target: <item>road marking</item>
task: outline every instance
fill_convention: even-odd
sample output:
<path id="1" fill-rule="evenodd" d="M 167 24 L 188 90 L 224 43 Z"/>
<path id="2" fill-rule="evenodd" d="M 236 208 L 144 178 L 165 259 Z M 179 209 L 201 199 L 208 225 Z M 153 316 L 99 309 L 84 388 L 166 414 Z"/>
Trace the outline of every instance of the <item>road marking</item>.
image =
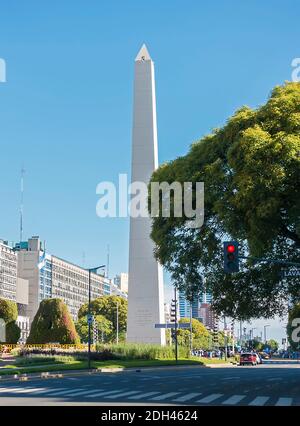
<path id="1" fill-rule="evenodd" d="M 95 392 L 95 389 L 91 390 L 85 390 L 79 391 L 72 393 L 68 394 L 69 397 L 84 395 L 87 395 Z M 103 389 L 99 389 L 99 391 L 103 391 Z"/>
<path id="2" fill-rule="evenodd" d="M 92 398 L 100 396 L 103 396 L 111 394 L 114 394 L 121 393 L 119 392 L 123 390 L 121 389 L 118 390 L 102 392 L 98 392 L 91 395 L 87 395 L 86 397 L 88 398 Z"/>
<path id="3" fill-rule="evenodd" d="M 178 392 L 172 392 L 170 393 L 165 394 L 149 399 L 152 401 L 159 401 L 164 400 L 170 398 L 179 394 Z"/>
<path id="4" fill-rule="evenodd" d="M 84 390 L 82 388 L 79 388 L 70 390 L 66 389 L 58 392 L 53 393 L 52 391 L 51 393 L 52 395 L 50 396 L 62 396 L 67 395 L 76 391 Z"/>
<path id="5" fill-rule="evenodd" d="M 277 378 L 272 378 L 266 380 L 268 381 L 272 381 L 283 380 L 283 378 L 281 377 Z"/>
<path id="6" fill-rule="evenodd" d="M 175 402 L 185 402 L 201 395 L 203 394 L 201 393 L 190 393 L 186 395 L 173 400 Z"/>
<path id="7" fill-rule="evenodd" d="M 249 406 L 262 406 L 271 398 L 269 397 L 256 397 L 253 401 L 249 403 Z"/>
<path id="8" fill-rule="evenodd" d="M 22 388 L 24 389 L 20 389 L 14 392 L 19 394 L 23 393 L 31 393 L 38 392 L 40 390 L 45 390 L 45 388 Z"/>
<path id="9" fill-rule="evenodd" d="M 20 387 L 16 388 L 2 388 L 0 389 L 0 393 L 9 393 L 17 391 L 18 389 L 22 389 L 24 388 L 19 388 Z"/>
<path id="10" fill-rule="evenodd" d="M 144 393 L 140 395 L 134 396 L 129 397 L 128 399 L 131 400 L 138 400 L 159 394 L 161 392 L 147 392 L 149 393 Z"/>
<path id="11" fill-rule="evenodd" d="M 126 391 L 128 392 L 118 393 L 114 395 L 105 396 L 105 399 L 113 398 L 117 398 L 125 396 L 133 395 L 141 392 L 139 391 Z"/>
<path id="12" fill-rule="evenodd" d="M 292 405 L 293 399 L 291 398 L 279 398 L 275 406 L 290 406 Z"/>
<path id="13" fill-rule="evenodd" d="M 63 390 L 65 390 L 63 389 L 67 390 L 67 388 L 48 388 L 45 390 L 41 390 L 41 392 L 39 394 L 51 393 Z"/>
<path id="14" fill-rule="evenodd" d="M 218 399 L 224 395 L 222 394 L 212 394 L 200 400 L 196 401 L 198 403 L 205 403 L 203 404 L 212 402 L 217 399 Z"/>
<path id="15" fill-rule="evenodd" d="M 235 405 L 240 402 L 240 401 L 246 397 L 245 395 L 233 395 L 233 396 L 229 398 L 222 403 L 224 405 Z"/>

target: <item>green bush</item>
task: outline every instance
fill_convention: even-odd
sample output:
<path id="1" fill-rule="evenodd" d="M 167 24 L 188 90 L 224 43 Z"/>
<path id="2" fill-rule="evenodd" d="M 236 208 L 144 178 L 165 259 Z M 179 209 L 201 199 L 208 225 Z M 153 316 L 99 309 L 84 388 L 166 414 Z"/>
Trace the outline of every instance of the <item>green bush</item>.
<path id="1" fill-rule="evenodd" d="M 20 328 L 19 327 L 16 323 L 15 321 L 12 321 L 6 324 L 6 343 L 11 344 L 16 344 L 20 338 L 21 332 Z"/>
<path id="2" fill-rule="evenodd" d="M 13 321 L 16 321 L 18 316 L 17 304 L 15 302 L 4 299 L 0 299 L 0 318 L 1 318 L 6 322 L 4 323 L 9 323 Z"/>
<path id="3" fill-rule="evenodd" d="M 167 359 L 174 359 L 174 347 L 166 346 L 162 347 L 158 345 L 144 344 L 113 344 L 109 345 L 97 344 L 97 353 L 101 354 L 105 353 L 107 359 L 132 360 L 139 359 L 144 360 Z M 179 347 L 179 357 L 188 358 L 189 354 L 189 349 L 184 347 Z"/>
<path id="4" fill-rule="evenodd" d="M 27 340 L 27 344 L 44 344 L 49 343 L 72 344 L 78 344 L 80 341 L 79 337 L 76 331 L 74 323 L 66 305 L 61 299 L 48 299 L 41 302 L 37 313 L 32 323 L 30 334 Z"/>

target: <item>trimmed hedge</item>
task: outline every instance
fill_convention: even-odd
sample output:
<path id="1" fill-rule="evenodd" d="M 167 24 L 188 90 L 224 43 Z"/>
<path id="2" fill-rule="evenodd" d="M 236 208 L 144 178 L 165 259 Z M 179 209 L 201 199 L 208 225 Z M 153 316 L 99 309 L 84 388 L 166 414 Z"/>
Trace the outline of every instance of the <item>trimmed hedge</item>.
<path id="1" fill-rule="evenodd" d="M 75 328 L 75 325 L 66 305 L 61 299 L 48 299 L 41 302 L 37 313 L 32 323 L 30 334 L 27 340 L 27 344 L 44 344 L 49 343 L 72 344 L 79 344 L 80 340 Z"/>
<path id="2" fill-rule="evenodd" d="M 15 302 L 4 299 L 0 299 L 0 318 L 2 318 L 5 322 L 6 323 L 12 322 L 17 320 L 18 314 L 17 305 Z"/>

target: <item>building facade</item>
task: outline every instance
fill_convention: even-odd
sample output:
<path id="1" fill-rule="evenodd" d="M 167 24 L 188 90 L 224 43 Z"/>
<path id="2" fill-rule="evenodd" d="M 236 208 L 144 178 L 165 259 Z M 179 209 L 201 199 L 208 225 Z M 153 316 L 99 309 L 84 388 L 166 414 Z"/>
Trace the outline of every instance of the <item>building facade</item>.
<path id="1" fill-rule="evenodd" d="M 0 297 L 8 300 L 16 302 L 17 298 L 17 256 L 13 249 L 9 246 L 7 242 L 0 240 Z"/>
<path id="2" fill-rule="evenodd" d="M 32 237 L 27 242 L 23 242 L 17 245 L 16 249 L 18 257 L 18 275 L 29 281 L 29 299 L 26 314 L 30 319 L 31 323 L 37 311 L 41 301 L 50 298 L 60 298 L 65 302 L 73 319 L 77 320 L 79 308 L 88 301 L 89 274 L 87 270 L 77 265 L 45 252 L 41 244 L 39 237 Z M 97 274 L 91 273 L 91 300 L 95 299 L 101 296 L 111 294 L 111 289 L 110 280 L 101 275 Z"/>
<path id="3" fill-rule="evenodd" d="M 201 294 L 199 298 L 194 300 L 191 304 L 186 298 L 184 293 L 180 292 L 179 295 L 179 309 L 180 317 L 183 318 L 190 318 L 191 314 L 191 310 L 192 312 L 192 316 L 193 318 L 201 320 L 202 316 L 201 315 L 201 307 L 202 303 L 211 305 L 212 298 L 210 294 L 205 292 Z"/>
<path id="4" fill-rule="evenodd" d="M 113 281 L 114 281 L 114 284 L 122 291 L 120 292 L 128 293 L 128 273 L 121 273 L 117 275 L 116 275 Z"/>

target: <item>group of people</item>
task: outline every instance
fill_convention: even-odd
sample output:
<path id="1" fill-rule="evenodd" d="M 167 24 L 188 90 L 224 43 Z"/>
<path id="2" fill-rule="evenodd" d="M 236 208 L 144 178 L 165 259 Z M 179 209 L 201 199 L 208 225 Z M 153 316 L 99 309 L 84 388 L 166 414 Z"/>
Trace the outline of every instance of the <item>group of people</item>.
<path id="1" fill-rule="evenodd" d="M 225 358 L 225 351 L 224 349 L 212 350 L 205 350 L 200 349 L 196 350 L 192 350 L 192 355 L 195 356 L 209 358 L 217 358 L 221 360 Z M 227 357 L 231 357 L 235 355 L 234 354 L 233 351 L 228 349 L 227 352 Z"/>

